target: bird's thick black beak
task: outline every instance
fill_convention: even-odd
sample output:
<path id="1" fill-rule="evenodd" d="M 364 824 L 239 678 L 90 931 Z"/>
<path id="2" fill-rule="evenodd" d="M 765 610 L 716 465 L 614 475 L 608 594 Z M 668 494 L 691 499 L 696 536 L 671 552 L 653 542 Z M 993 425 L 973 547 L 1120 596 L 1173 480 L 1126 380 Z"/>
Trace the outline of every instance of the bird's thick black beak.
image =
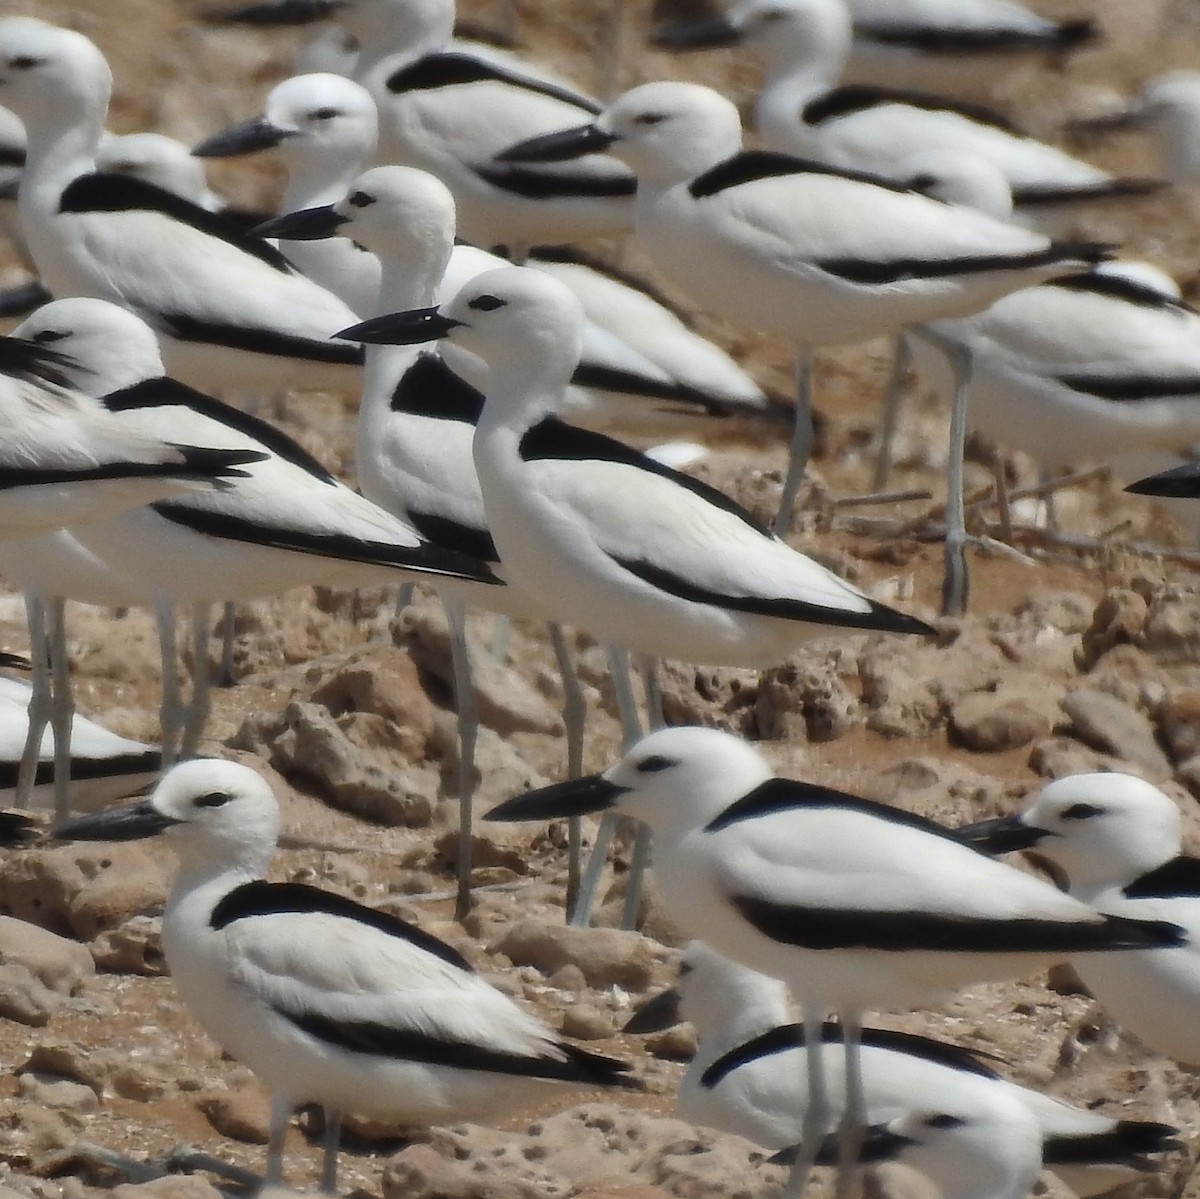
<path id="1" fill-rule="evenodd" d="M 890 1160 L 896 1156 L 906 1147 L 916 1143 L 912 1139 L 892 1131 L 885 1125 L 871 1125 L 866 1128 L 858 1156 L 858 1161 L 863 1164 Z M 835 1166 L 839 1164 L 840 1143 L 838 1134 L 834 1133 L 824 1137 L 817 1152 L 815 1164 L 822 1166 Z M 780 1150 L 768 1159 L 769 1163 L 790 1166 L 795 1163 L 799 1155 L 799 1144 Z"/>
<path id="2" fill-rule="evenodd" d="M 254 228 L 253 233 L 260 237 L 302 241 L 324 239 L 338 236 L 340 230 L 350 218 L 338 212 L 332 204 L 294 211 L 277 216 Z"/>
<path id="3" fill-rule="evenodd" d="M 674 51 L 684 51 L 726 47 L 740 44 L 744 37 L 743 31 L 722 15 L 709 17 L 683 20 L 663 26 L 652 34 L 649 39 L 650 44 L 656 48 Z"/>
<path id="4" fill-rule="evenodd" d="M 485 815 L 484 820 L 509 822 L 540 821 L 573 817 L 602 811 L 612 807 L 617 798 L 627 790 L 609 781 L 600 773 L 552 785 L 525 793 L 504 802 Z"/>
<path id="5" fill-rule="evenodd" d="M 345 0 L 269 0 L 267 2 L 227 8 L 221 7 L 206 10 L 203 18 L 210 23 L 229 23 L 268 26 L 302 25 L 317 22 L 331 17 L 344 5 Z"/>
<path id="6" fill-rule="evenodd" d="M 1130 493 L 1152 496 L 1176 498 L 1200 498 L 1200 463 L 1187 463 L 1183 465 L 1140 480 L 1127 486 L 1125 490 Z"/>
<path id="7" fill-rule="evenodd" d="M 1145 122 L 1146 114 L 1141 107 L 1134 105 L 1116 111 L 1095 116 L 1071 120 L 1065 126 L 1065 130 L 1069 135 L 1079 137 L 1089 137 L 1098 136 L 1111 132 L 1138 128 Z"/>
<path id="8" fill-rule="evenodd" d="M 464 323 L 444 315 L 437 307 L 412 310 L 375 317 L 337 332 L 333 336 L 337 338 L 371 344 L 396 345 L 420 344 L 444 338 L 455 328 L 460 327 Z"/>
<path id="9" fill-rule="evenodd" d="M 1046 837 L 1051 835 L 1049 831 L 1026 824 L 1016 815 L 980 821 L 957 829 L 956 836 L 979 851 L 991 855 L 996 855 L 1032 849 Z"/>
<path id="10" fill-rule="evenodd" d="M 129 841 L 152 837 L 181 822 L 161 812 L 147 799 L 138 803 L 111 808 L 64 822 L 53 829 L 53 835 L 60 840 L 105 841 Z"/>
<path id="11" fill-rule="evenodd" d="M 256 153 L 276 147 L 293 133 L 275 125 L 262 116 L 242 122 L 210 137 L 193 148 L 193 156 L 204 158 L 236 157 Z"/>
<path id="12" fill-rule="evenodd" d="M 497 161 L 506 163 L 529 162 L 554 162 L 572 160 L 591 153 L 603 152 L 618 140 L 616 135 L 593 124 L 588 124 L 553 133 L 531 138 L 508 147 L 495 156 Z"/>
<path id="13" fill-rule="evenodd" d="M 634 1035 L 641 1035 L 664 1031 L 680 1023 L 682 1019 L 680 1012 L 681 997 L 678 990 L 673 987 L 665 990 L 639 1004 L 623 1027 L 622 1032 Z"/>

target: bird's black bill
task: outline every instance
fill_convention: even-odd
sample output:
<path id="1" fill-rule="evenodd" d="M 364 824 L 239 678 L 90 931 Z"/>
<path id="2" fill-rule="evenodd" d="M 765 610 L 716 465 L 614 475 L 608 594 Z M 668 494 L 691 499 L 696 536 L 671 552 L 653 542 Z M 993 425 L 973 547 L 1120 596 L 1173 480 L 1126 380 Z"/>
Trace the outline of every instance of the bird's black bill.
<path id="1" fill-rule="evenodd" d="M 131 841 L 155 836 L 180 822 L 160 812 L 148 800 L 134 804 L 112 808 L 64 822 L 53 829 L 53 835 L 60 840 L 105 841 Z"/>
<path id="2" fill-rule="evenodd" d="M 681 998 L 678 991 L 673 987 L 663 991 L 638 1005 L 630 1018 L 623 1027 L 622 1032 L 633 1035 L 642 1035 L 664 1031 L 681 1022 L 680 1006 Z"/>
<path id="3" fill-rule="evenodd" d="M 893 1132 L 885 1125 L 872 1125 L 867 1127 L 857 1160 L 862 1164 L 889 1160 L 895 1157 L 906 1147 L 915 1143 L 909 1138 Z M 816 1155 L 815 1164 L 822 1166 L 838 1166 L 840 1158 L 840 1143 L 837 1133 L 825 1135 Z M 794 1165 L 799 1155 L 799 1145 L 793 1145 L 778 1151 L 768 1159 L 768 1163 L 789 1166 Z"/>
<path id="4" fill-rule="evenodd" d="M 601 129 L 592 123 L 558 132 L 532 138 L 510 146 L 495 156 L 498 162 L 554 162 L 571 160 L 585 155 L 605 151 L 616 139 L 616 135 Z"/>
<path id="5" fill-rule="evenodd" d="M 1032 849 L 1049 835 L 1048 831 L 1027 825 L 1014 815 L 981 821 L 959 828 L 955 835 L 974 848 L 990 855 L 996 855 Z"/>
<path id="6" fill-rule="evenodd" d="M 210 23 L 229 23 L 268 26 L 302 25 L 324 20 L 333 16 L 344 4 L 346 0 L 277 0 L 270 2 L 225 8 L 220 7 L 207 10 L 203 18 Z"/>
<path id="7" fill-rule="evenodd" d="M 212 136 L 195 146 L 192 151 L 193 156 L 204 158 L 236 157 L 261 152 L 275 147 L 292 134 L 263 118 L 257 118 L 240 123 Z"/>
<path id="8" fill-rule="evenodd" d="M 255 227 L 253 233 L 260 237 L 302 241 L 327 239 L 336 236 L 349 219 L 340 213 L 330 204 L 282 214 Z"/>
<path id="9" fill-rule="evenodd" d="M 384 315 L 368 320 L 335 333 L 336 338 L 370 344 L 397 345 L 421 344 L 443 338 L 462 323 L 444 315 L 435 307 Z"/>
<path id="10" fill-rule="evenodd" d="M 1152 496 L 1180 498 L 1200 498 L 1200 463 L 1188 463 L 1183 465 L 1143 479 L 1127 486 L 1125 490 L 1130 493 Z"/>
<path id="11" fill-rule="evenodd" d="M 538 821 L 572 817 L 602 811 L 612 807 L 615 801 L 626 789 L 608 781 L 603 775 L 595 774 L 534 790 L 504 802 L 485 815 L 484 820 L 508 822 Z"/>
<path id="12" fill-rule="evenodd" d="M 649 39 L 651 45 L 657 48 L 674 51 L 683 51 L 736 46 L 743 40 L 743 32 L 725 17 L 715 16 L 711 17 L 684 20 L 667 25 L 654 32 Z"/>

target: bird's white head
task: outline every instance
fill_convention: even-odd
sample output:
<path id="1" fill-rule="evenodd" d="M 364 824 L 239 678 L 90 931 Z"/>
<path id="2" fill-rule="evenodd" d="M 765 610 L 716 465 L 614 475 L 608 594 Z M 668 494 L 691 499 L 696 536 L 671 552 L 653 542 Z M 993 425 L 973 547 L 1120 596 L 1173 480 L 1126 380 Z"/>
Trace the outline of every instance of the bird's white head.
<path id="1" fill-rule="evenodd" d="M 908 158 L 904 165 L 903 181 L 911 188 L 947 203 L 965 205 L 1002 220 L 1011 219 L 1013 211 L 1012 189 L 1007 177 L 993 162 L 981 155 L 939 147 L 928 147 Z"/>
<path id="2" fill-rule="evenodd" d="M 149 798 L 139 803 L 109 809 L 65 822 L 55 832 L 63 840 L 118 841 L 142 839 L 164 833 L 186 866 L 213 872 L 237 870 L 258 876 L 273 856 L 280 829 L 280 815 L 277 801 L 268 783 L 257 772 L 241 764 L 215 759 L 193 759 L 173 767 L 162 778 Z"/>
<path id="3" fill-rule="evenodd" d="M 55 130 L 75 124 L 88 115 L 94 118 L 98 129 L 104 117 L 112 84 L 112 74 L 102 52 L 83 34 L 28 17 L 13 17 L 0 20 L 0 100 L 21 118 L 32 135 L 43 129 Z"/>
<path id="4" fill-rule="evenodd" d="M 443 274 L 452 249 L 456 228 L 456 214 L 453 196 L 440 180 L 424 171 L 402 166 L 383 166 L 366 171 L 354 180 L 346 197 L 332 207 L 343 222 L 338 232 L 380 256 L 381 261 L 413 264 L 432 257 L 437 260 L 437 279 Z"/>
<path id="5" fill-rule="evenodd" d="M 143 320 L 128 310 L 104 300 L 84 297 L 55 300 L 39 308 L 17 327 L 13 334 L 29 342 L 69 355 L 78 366 L 65 368 L 72 386 L 84 394 L 98 398 L 135 383 L 163 375 L 164 370 L 156 335 Z"/>
<path id="6" fill-rule="evenodd" d="M 96 157 L 96 166 L 99 171 L 135 177 L 203 206 L 208 202 L 209 195 L 204 167 L 183 143 L 169 136 L 153 132 L 139 132 L 123 135 L 108 135 L 102 141 Z"/>
<path id="7" fill-rule="evenodd" d="M 728 959 L 702 941 L 696 940 L 687 945 L 676 985 L 680 995 L 679 1015 L 693 1023 L 701 1039 L 711 1036 L 747 1036 L 787 1022 L 793 1017 L 786 984 Z"/>

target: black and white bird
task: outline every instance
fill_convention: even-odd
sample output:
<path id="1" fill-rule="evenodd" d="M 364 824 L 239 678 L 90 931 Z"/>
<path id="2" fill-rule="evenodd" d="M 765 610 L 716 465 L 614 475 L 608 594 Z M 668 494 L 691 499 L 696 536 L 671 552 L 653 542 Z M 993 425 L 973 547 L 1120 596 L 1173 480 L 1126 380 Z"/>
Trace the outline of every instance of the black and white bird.
<path id="1" fill-rule="evenodd" d="M 710 89 L 685 83 L 654 83 L 630 90 L 591 124 L 510 148 L 505 155 L 515 161 L 568 158 L 589 148 L 608 147 L 638 174 L 635 214 L 637 237 L 660 270 L 704 305 L 742 324 L 787 337 L 800 344 L 795 434 L 776 527 L 786 529 L 811 445 L 810 359 L 812 347 L 869 339 L 936 319 L 978 311 L 1008 293 L 1082 267 L 1105 252 L 1095 245 L 1064 245 L 973 210 L 945 204 L 874 177 L 764 151 L 743 151 L 740 117 L 732 102 Z M 946 607 L 953 612 L 965 602 L 964 530 L 961 509 L 962 453 L 970 353 L 948 344 L 959 384 L 952 422 Z"/>
<path id="2" fill-rule="evenodd" d="M 24 119 L 30 145 L 18 196 L 22 225 L 41 279 L 56 297 L 90 296 L 111 300 L 135 311 L 157 331 L 171 374 L 197 386 L 271 394 L 289 387 L 357 388 L 361 358 L 354 348 L 328 339 L 355 314 L 341 301 L 297 272 L 272 244 L 246 233 L 232 221 L 137 178 L 95 171 L 112 82 L 109 66 L 96 46 L 81 34 L 26 16 L 0 20 L 0 99 Z"/>
<path id="3" fill-rule="evenodd" d="M 1117 956 L 1084 954 L 1070 959 L 1087 987 L 1117 1023 L 1155 1051 L 1191 1066 L 1200 1066 L 1200 952 L 1191 939 L 1200 929 L 1200 859 L 1182 852 L 1182 816 L 1176 802 L 1145 780 L 1123 773 L 1088 773 L 1063 777 L 1046 786 L 1021 813 L 968 826 L 961 833 L 989 853 L 1028 850 L 1051 865 L 1066 881 L 1069 893 L 1100 911 L 1124 918 L 1166 920 L 1189 930 L 1189 942 L 1180 947 Z"/>
<path id="4" fill-rule="evenodd" d="M 642 1004 L 623 1030 L 627 1033 L 653 1032 L 685 1019 L 695 1027 L 698 1048 L 680 1080 L 676 1103 L 680 1116 L 691 1123 L 734 1133 L 770 1150 L 786 1149 L 795 1143 L 798 1114 L 804 1110 L 808 1092 L 803 1025 L 795 1023 L 785 984 L 722 956 L 698 940 L 686 948 L 676 985 Z M 862 1030 L 861 1057 L 867 1119 L 873 1123 L 894 1112 L 926 1108 L 946 1089 L 1011 1095 L 1025 1104 L 1041 1125 L 1045 1165 L 1080 1196 L 1098 1195 L 1143 1176 L 1157 1167 L 1150 1155 L 1177 1149 L 1172 1126 L 1144 1120 L 1125 1120 L 1082 1108 L 1003 1078 L 984 1057 L 958 1045 L 914 1034 L 867 1027 Z M 842 1060 L 825 1049 L 823 1063 L 831 1101 L 830 1128 L 840 1119 L 846 1095 Z M 822 1045 L 840 1046 L 841 1026 L 827 1021 L 821 1028 Z"/>
<path id="5" fill-rule="evenodd" d="M 970 984 L 1020 976 L 1082 951 L 1126 951 L 1183 945 L 1187 931 L 1171 922 L 1106 915 L 1026 873 L 990 861 L 943 827 L 918 815 L 807 783 L 775 777 L 759 751 L 733 735 L 715 729 L 680 727 L 652 732 L 605 773 L 547 787 L 507 801 L 487 815 L 488 820 L 545 820 L 611 809 L 647 822 L 655 835 L 654 877 L 664 906 L 681 927 L 737 962 L 786 981 L 801 1007 L 810 1055 L 820 1043 L 820 1029 L 828 1011 L 839 1012 L 848 1084 L 842 1131 L 847 1159 L 863 1119 L 859 1034 L 864 1008 L 892 1010 L 921 1004 Z M 809 1096 L 793 1183 L 798 1191 L 812 1164 L 830 1109 L 821 1071 L 809 1057 Z"/>
<path id="6" fill-rule="evenodd" d="M 269 1184 L 282 1180 L 284 1138 L 291 1111 L 301 1103 L 320 1103 L 328 1114 L 323 1194 L 335 1191 L 339 1116 L 352 1111 L 414 1126 L 508 1117 L 529 1103 L 584 1088 L 637 1088 L 625 1063 L 572 1046 L 482 978 L 457 951 L 409 922 L 305 884 L 264 882 L 280 831 L 279 805 L 264 778 L 242 764 L 200 759 L 178 765 L 165 775 L 149 799 L 59 825 L 58 837 L 76 840 L 129 840 L 163 834 L 181 860 L 163 915 L 163 947 L 172 977 L 197 1021 L 232 1055 L 259 1075 L 271 1095 L 271 1129 L 266 1176 Z"/>

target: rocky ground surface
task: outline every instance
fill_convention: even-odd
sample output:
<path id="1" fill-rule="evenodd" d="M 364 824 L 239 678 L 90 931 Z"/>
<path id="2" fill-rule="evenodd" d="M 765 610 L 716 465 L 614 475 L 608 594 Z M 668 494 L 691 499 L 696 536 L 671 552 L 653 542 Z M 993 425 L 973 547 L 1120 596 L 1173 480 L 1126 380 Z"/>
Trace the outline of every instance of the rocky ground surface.
<path id="1" fill-rule="evenodd" d="M 218 694 L 205 752 L 239 757 L 270 775 L 284 804 L 289 841 L 271 877 L 312 881 L 404 915 L 455 944 L 490 978 L 569 1036 L 634 1061 L 647 1089 L 614 1105 L 604 1095 L 568 1094 L 542 1112 L 514 1113 L 496 1129 L 468 1126 L 418 1132 L 351 1121 L 342 1190 L 367 1199 L 530 1199 L 579 1193 L 628 1197 L 768 1194 L 780 1176 L 750 1144 L 678 1122 L 671 1094 L 691 1045 L 687 1029 L 639 1039 L 619 1032 L 633 1005 L 672 981 L 681 936 L 649 900 L 640 931 L 563 929 L 564 829 L 485 826 L 476 841 L 478 902 L 462 927 L 451 920 L 455 740 L 445 619 L 427 596 L 393 620 L 391 595 L 314 589 L 242 609 L 237 619 L 238 686 Z M 936 640 L 821 637 L 766 674 L 670 666 L 665 676 L 668 719 L 718 725 L 757 739 L 779 769 L 957 823 L 1011 809 L 1044 780 L 1088 768 L 1129 769 L 1163 786 L 1185 806 L 1192 847 L 1200 847 L 1200 592 L 1185 553 L 1143 554 L 1141 546 L 1182 547 L 1179 529 L 1097 476 L 1057 498 L 1067 539 L 1027 531 L 1018 554 L 1000 547 L 974 555 L 971 615 L 942 623 Z M 155 1181 L 95 1165 L 86 1144 L 153 1160 L 182 1142 L 250 1169 L 261 1166 L 267 1109 L 259 1085 L 195 1026 L 163 971 L 157 918 L 172 865 L 161 845 L 42 847 L 10 854 L 0 871 L 0 1197 L 213 1199 L 213 1175 Z M 929 398 L 914 400 L 894 485 L 929 495 L 870 509 L 845 502 L 868 490 L 874 420 L 887 362 L 884 346 L 822 355 L 817 392 L 828 423 L 792 540 L 881 597 L 933 619 L 938 598 L 944 418 Z M 880 1017 L 881 1023 L 929 1031 L 1001 1055 L 1017 1079 L 1121 1116 L 1146 1116 L 1179 1124 L 1186 1146 L 1139 1186 L 1146 1196 L 1193 1194 L 1200 1097 L 1194 1077 L 1122 1035 L 1065 971 L 1013 985 L 972 988 L 939 1013 Z M 192 141 L 254 111 L 263 92 L 285 73 L 295 38 L 197 29 L 182 0 L 35 0 L 38 14 L 82 27 L 110 53 L 117 77 L 114 128 L 157 127 Z M 1064 71 L 1020 69 L 993 96 L 1038 132 L 1169 65 L 1200 63 L 1200 17 L 1184 0 L 1092 0 L 1110 38 Z M 560 691 L 541 630 L 517 625 L 502 661 L 489 653 L 493 627 L 483 616 L 474 622 L 482 715 L 479 808 L 564 773 Z M 71 609 L 71 650 L 80 706 L 122 733 L 153 739 L 157 698 L 156 643 L 147 613 Z M 1186 283 L 1196 280 L 1200 251 L 1188 196 L 1160 196 L 1130 214 L 1098 210 L 1085 227 L 1160 262 Z M 782 450 L 748 429 L 720 430 L 700 472 L 765 517 L 778 494 Z M 532 48 L 586 82 L 601 4 L 521 0 L 519 20 Z M 349 473 L 351 398 L 289 396 L 286 426 L 327 462 Z M 575 642 L 589 702 L 587 768 L 610 761 L 619 737 L 602 654 L 581 637 Z M 754 75 L 728 57 L 685 63 L 631 53 L 628 81 L 687 71 L 746 95 Z M 706 324 L 771 386 L 786 391 L 788 347 Z M 244 200 L 270 204 L 278 179 L 267 163 L 217 169 L 214 180 Z M 289 1144 L 288 1179 L 312 1190 L 320 1151 L 297 1132 Z M 1096 151 L 1105 166 L 1149 172 L 1147 148 L 1131 139 Z M 24 645 L 20 597 L 0 594 L 0 645 Z M 615 924 L 626 862 L 616 857 L 601 922 Z M 972 491 L 986 494 L 993 451 L 973 446 Z M 994 529 L 995 513 L 982 501 L 972 512 L 978 533 Z M 1036 478 L 1028 461 L 1007 464 L 1016 485 Z M 1044 11 L 1075 12 L 1084 0 L 1042 1 Z M 1017 519 L 1032 526 L 1037 501 L 1018 501 Z M 310 1139 L 320 1118 L 309 1112 L 298 1123 Z M 0 0 L 2 13 L 31 6 Z"/>

